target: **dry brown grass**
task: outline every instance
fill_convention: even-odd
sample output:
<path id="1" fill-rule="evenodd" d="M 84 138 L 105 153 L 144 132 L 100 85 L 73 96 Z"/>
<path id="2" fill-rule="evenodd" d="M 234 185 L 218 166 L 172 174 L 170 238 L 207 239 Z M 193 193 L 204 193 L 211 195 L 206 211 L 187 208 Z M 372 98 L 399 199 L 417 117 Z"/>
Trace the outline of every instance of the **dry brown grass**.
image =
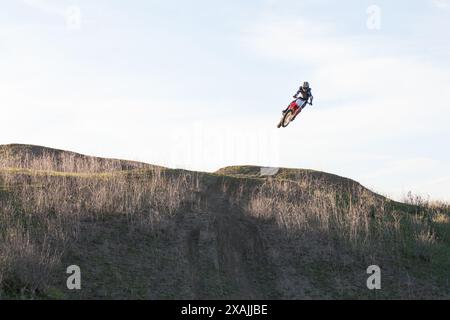
<path id="1" fill-rule="evenodd" d="M 2 158 L 0 164 L 0 186 L 7 190 L 0 193 L 0 288 L 18 294 L 34 294 L 44 290 L 50 274 L 59 261 L 68 244 L 79 236 L 80 225 L 83 221 L 108 219 L 113 216 L 126 217 L 130 227 L 152 230 L 163 227 L 165 222 L 183 206 L 192 203 L 193 190 L 198 184 L 194 175 L 157 168 L 141 169 L 122 171 L 120 166 L 116 161 L 98 163 L 92 159 L 76 159 L 71 155 L 58 157 L 57 166 L 53 156 L 46 154 L 37 158 L 14 159 Z"/>
<path id="2" fill-rule="evenodd" d="M 426 254 L 427 247 L 435 241 L 432 226 L 432 218 L 435 212 L 425 203 L 419 203 L 423 209 L 417 214 L 406 214 L 402 211 L 392 207 L 390 201 L 377 196 L 368 190 L 361 187 L 344 190 L 328 186 L 319 180 L 306 179 L 298 183 L 290 181 L 268 180 L 253 193 L 248 204 L 248 211 L 256 217 L 264 219 L 273 219 L 288 235 L 308 237 L 313 235 L 334 244 L 339 241 L 345 245 L 362 254 L 378 255 L 401 254 L 412 247 L 416 250 L 415 254 Z"/>
<path id="3" fill-rule="evenodd" d="M 30 148 L 22 147 L 18 151 L 13 148 L 5 148 L 0 149 L 0 168 L 17 169 L 30 169 L 37 171 L 49 172 L 50 171 L 70 173 L 97 173 L 110 172 L 133 169 L 141 169 L 155 167 L 144 163 L 129 161 L 91 157 L 75 153 L 42 148 L 38 147 L 37 151 L 33 151 L 31 145 Z"/>
<path id="4" fill-rule="evenodd" d="M 448 204 L 433 203 L 411 195 L 406 201 L 411 204 L 412 212 L 406 212 L 404 207 L 393 206 L 392 202 L 369 191 L 358 185 L 331 185 L 325 181 L 304 174 L 299 181 L 276 179 L 249 179 L 224 176 L 223 180 L 213 175 L 201 175 L 138 164 L 127 164 L 121 161 L 83 157 L 71 154 L 52 154 L 44 152 L 40 155 L 10 156 L 0 156 L 0 292 L 10 297 L 35 297 L 46 291 L 54 270 L 60 267 L 61 259 L 73 241 L 79 239 L 84 223 L 101 222 L 117 217 L 128 222 L 127 226 L 132 232 L 135 228 L 153 235 L 163 234 L 175 219 L 170 219 L 184 209 L 192 209 L 196 204 L 196 195 L 201 191 L 200 199 L 209 204 L 208 212 L 228 215 L 227 211 L 236 209 L 239 214 L 249 215 L 252 222 L 270 221 L 275 223 L 275 230 L 287 238 L 296 238 L 295 244 L 314 240 L 325 248 L 345 248 L 352 256 L 381 261 L 386 257 L 400 261 L 406 256 L 408 263 L 416 258 L 422 261 L 429 261 L 435 246 L 440 250 L 441 256 L 434 266 L 436 270 L 441 269 L 448 256 L 447 246 L 450 242 Z M 317 257 L 310 257 L 315 271 Z M 318 250 L 317 256 L 325 253 Z"/>
<path id="5" fill-rule="evenodd" d="M 241 182 L 225 177 L 222 192 L 227 194 L 233 204 L 244 209 L 245 213 L 255 219 L 269 241 L 268 246 L 276 259 L 284 259 L 279 265 L 291 266 L 307 279 L 314 282 L 313 291 L 320 287 L 318 296 L 322 297 L 328 294 L 338 298 L 344 293 L 347 298 L 363 297 L 372 298 L 363 287 L 358 287 L 354 277 L 371 264 L 377 264 L 383 268 L 387 285 L 382 294 L 383 298 L 398 298 L 402 299 L 419 298 L 448 297 L 448 276 L 450 239 L 450 212 L 447 204 L 425 201 L 419 197 L 411 196 L 415 201 L 395 202 L 372 192 L 357 183 L 334 184 L 320 178 L 308 176 L 306 172 L 301 178 L 281 178 L 250 179 Z M 342 282 L 335 287 L 336 279 Z"/>

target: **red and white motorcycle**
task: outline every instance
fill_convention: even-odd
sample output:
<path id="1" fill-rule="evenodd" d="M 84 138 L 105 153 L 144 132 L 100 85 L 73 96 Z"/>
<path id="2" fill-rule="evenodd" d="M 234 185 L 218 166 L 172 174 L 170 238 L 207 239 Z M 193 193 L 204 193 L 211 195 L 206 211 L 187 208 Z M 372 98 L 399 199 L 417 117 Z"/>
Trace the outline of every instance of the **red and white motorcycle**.
<path id="1" fill-rule="evenodd" d="M 300 99 L 296 99 L 290 103 L 287 109 L 283 114 L 283 116 L 277 126 L 277 128 L 284 127 L 284 128 L 288 126 L 291 122 L 295 120 L 295 119 L 305 106 L 308 104 L 312 105 L 312 103 Z M 300 107 L 297 102 L 298 101 L 303 101 L 302 105 Z"/>

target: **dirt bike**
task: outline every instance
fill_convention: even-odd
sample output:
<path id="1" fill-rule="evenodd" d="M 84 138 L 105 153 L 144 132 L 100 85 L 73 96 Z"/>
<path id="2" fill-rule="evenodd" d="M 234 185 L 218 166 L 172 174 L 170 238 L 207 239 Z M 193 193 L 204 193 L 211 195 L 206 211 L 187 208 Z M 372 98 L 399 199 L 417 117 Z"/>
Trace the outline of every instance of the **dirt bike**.
<path id="1" fill-rule="evenodd" d="M 284 128 L 288 126 L 291 122 L 295 120 L 295 119 L 302 110 L 308 103 L 306 100 L 300 108 L 297 104 L 295 99 L 289 105 L 287 109 L 283 114 L 282 118 L 277 126 L 278 128 L 282 127 Z M 310 106 L 311 105 L 313 103 L 309 102 Z"/>

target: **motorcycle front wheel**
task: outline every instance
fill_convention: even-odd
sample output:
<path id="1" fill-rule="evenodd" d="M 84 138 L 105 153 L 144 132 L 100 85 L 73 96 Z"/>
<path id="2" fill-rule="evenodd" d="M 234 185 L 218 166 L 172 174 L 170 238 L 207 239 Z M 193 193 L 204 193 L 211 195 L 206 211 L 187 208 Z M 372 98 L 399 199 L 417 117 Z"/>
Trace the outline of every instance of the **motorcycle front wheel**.
<path id="1" fill-rule="evenodd" d="M 282 119 L 282 127 L 287 127 L 292 120 L 294 115 L 292 110 L 288 110 L 284 115 Z"/>

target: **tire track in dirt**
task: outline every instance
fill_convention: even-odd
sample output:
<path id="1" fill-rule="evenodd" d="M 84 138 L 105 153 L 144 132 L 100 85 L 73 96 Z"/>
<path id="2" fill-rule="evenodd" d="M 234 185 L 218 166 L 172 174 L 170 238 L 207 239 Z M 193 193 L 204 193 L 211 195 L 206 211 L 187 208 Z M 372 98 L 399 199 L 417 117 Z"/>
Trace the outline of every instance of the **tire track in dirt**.
<path id="1" fill-rule="evenodd" d="M 200 233 L 201 231 L 200 226 L 196 226 L 188 233 L 187 240 L 187 252 L 190 270 L 190 274 L 192 286 L 193 294 L 193 299 L 200 299 L 202 294 L 202 288 L 203 288 L 201 275 L 199 271 L 201 269 L 200 262 L 200 251 L 199 247 L 200 237 Z"/>
<path id="2" fill-rule="evenodd" d="M 231 204 L 226 194 L 216 184 L 208 185 L 202 195 L 207 204 L 206 208 L 209 216 L 209 226 L 214 236 L 216 260 L 221 285 L 223 289 L 224 298 L 249 299 L 259 299 L 270 298 L 275 289 L 274 278 L 275 273 L 267 257 L 266 245 L 256 220 L 245 213 L 239 206 Z M 202 295 L 203 280 L 202 269 L 199 265 L 199 248 L 200 228 L 197 224 L 190 232 L 188 238 L 188 255 L 190 262 L 194 293 L 196 298 L 209 298 Z"/>

